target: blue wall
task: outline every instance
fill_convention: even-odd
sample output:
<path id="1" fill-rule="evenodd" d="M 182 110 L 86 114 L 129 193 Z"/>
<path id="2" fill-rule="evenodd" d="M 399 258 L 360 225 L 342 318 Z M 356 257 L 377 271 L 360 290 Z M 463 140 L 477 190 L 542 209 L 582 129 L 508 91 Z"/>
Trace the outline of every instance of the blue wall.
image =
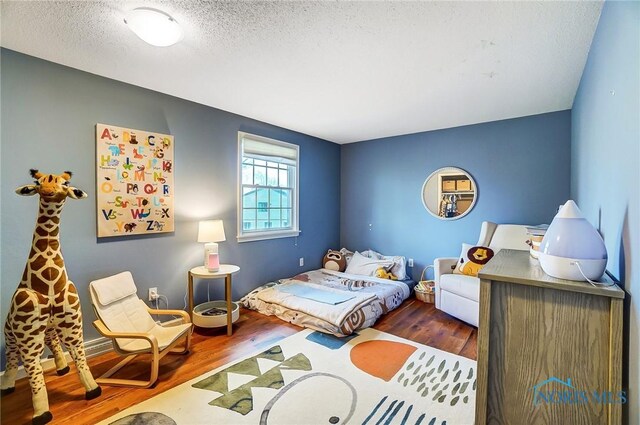
<path id="1" fill-rule="evenodd" d="M 90 198 L 80 201 L 68 200 L 62 215 L 61 245 L 70 277 L 78 287 L 85 315 L 84 328 L 86 341 L 98 337 L 92 326 L 93 314 L 88 295 L 88 284 L 92 280 L 124 270 L 132 271 L 141 295 L 146 299 L 147 288 L 155 286 L 169 298 L 172 308 L 182 308 L 189 269 L 202 263 L 203 245 L 196 242 L 198 219 L 223 218 L 227 241 L 220 243 L 221 261 L 239 265 L 242 269 L 233 279 L 233 298 L 237 299 L 262 283 L 321 266 L 321 259 L 326 249 L 339 245 L 340 149 L 339 145 L 191 102 L 72 69 L 7 50 L 1 50 L 1 138 L 2 142 L 1 173 L 1 307 L 3 322 L 13 293 L 20 279 L 29 252 L 37 209 L 37 198 L 19 197 L 13 190 L 20 185 L 30 183 L 29 168 L 58 173 L 68 169 L 74 172 L 73 183 L 88 192 Z M 95 126 L 98 122 L 171 134 L 175 136 L 175 234 L 106 241 L 96 241 Z M 300 223 L 302 232 L 299 237 L 257 242 L 236 243 L 237 161 L 237 134 L 239 130 L 298 144 L 301 152 L 300 197 Z M 212 298 L 223 298 L 223 281 L 211 281 Z M 206 280 L 197 284 L 197 301 L 206 300 Z M 305 268 L 298 267 L 298 257 L 305 257 Z"/>
<path id="2" fill-rule="evenodd" d="M 640 417 L 640 350 L 639 346 L 640 298 L 640 2 L 608 2 L 604 5 L 572 111 L 572 161 L 571 194 L 591 223 L 600 228 L 609 254 L 608 270 L 620 280 L 627 293 L 625 313 L 625 382 L 630 402 L 625 411 L 626 423 L 635 423 Z"/>
<path id="3" fill-rule="evenodd" d="M 342 146 L 341 245 L 354 250 L 362 250 L 370 247 L 386 254 L 401 255 L 415 258 L 414 277 L 419 278 L 423 267 L 438 257 L 459 255 L 462 242 L 476 243 L 482 221 L 488 220 L 500 223 L 533 224 L 550 223 L 559 205 L 568 199 L 570 190 L 570 111 L 552 113 L 429 132 L 393 137 Z M 424 209 L 421 199 L 422 184 L 432 171 L 445 166 L 455 166 L 466 170 L 476 181 L 479 191 L 476 206 L 466 217 L 452 221 L 442 221 L 432 216 Z"/>

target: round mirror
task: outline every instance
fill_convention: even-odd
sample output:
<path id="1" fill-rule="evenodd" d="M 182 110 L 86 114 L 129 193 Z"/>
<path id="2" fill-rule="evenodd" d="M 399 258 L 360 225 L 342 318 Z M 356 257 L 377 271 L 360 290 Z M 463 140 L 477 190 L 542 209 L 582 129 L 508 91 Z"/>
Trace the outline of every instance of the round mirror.
<path id="1" fill-rule="evenodd" d="M 454 220 L 465 216 L 471 211 L 475 204 L 477 197 L 477 187 L 475 182 L 471 176 L 465 171 L 459 168 L 453 167 L 444 167 L 433 172 L 426 180 L 422 188 L 422 199 L 425 209 L 432 215 L 443 220 Z"/>

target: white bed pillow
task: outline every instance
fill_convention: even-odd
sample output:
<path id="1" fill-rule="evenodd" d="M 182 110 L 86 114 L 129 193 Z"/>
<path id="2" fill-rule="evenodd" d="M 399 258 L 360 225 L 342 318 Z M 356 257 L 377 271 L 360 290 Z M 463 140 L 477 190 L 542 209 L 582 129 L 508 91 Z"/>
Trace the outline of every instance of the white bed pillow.
<path id="1" fill-rule="evenodd" d="M 350 264 L 351 259 L 353 256 L 354 252 L 351 251 L 343 247 L 343 248 L 340 249 L 340 252 L 344 257 L 348 266 L 349 262 Z"/>
<path id="2" fill-rule="evenodd" d="M 392 268 L 389 271 L 396 276 L 399 280 L 403 280 L 407 279 L 406 268 L 406 260 L 404 256 L 385 256 L 373 250 L 362 251 L 362 255 L 366 257 L 381 260 L 387 260 L 392 262 L 393 264 Z"/>
<path id="3" fill-rule="evenodd" d="M 381 267 L 387 269 L 394 264 L 393 262 L 388 260 L 382 260 L 366 257 L 356 251 L 350 261 L 344 273 L 368 276 L 375 276 L 376 271 Z"/>

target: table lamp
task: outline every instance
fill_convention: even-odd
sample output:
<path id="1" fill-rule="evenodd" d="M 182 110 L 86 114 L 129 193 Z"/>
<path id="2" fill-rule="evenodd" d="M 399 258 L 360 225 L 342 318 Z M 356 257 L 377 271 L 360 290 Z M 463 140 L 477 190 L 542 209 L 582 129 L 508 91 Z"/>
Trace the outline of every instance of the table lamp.
<path id="1" fill-rule="evenodd" d="M 222 220 L 207 220 L 199 222 L 198 236 L 197 241 L 201 243 L 205 243 L 204 248 L 204 267 L 211 272 L 218 271 L 220 266 L 218 246 L 217 242 L 221 242 L 226 240 Z"/>
<path id="2" fill-rule="evenodd" d="M 605 270 L 607 262 L 607 252 L 603 239 L 597 231 L 584 217 L 574 201 L 568 200 L 559 211 L 545 233 L 539 249 L 539 259 L 542 269 L 549 275 L 557 278 L 580 281 L 586 281 L 597 280 L 601 278 Z"/>

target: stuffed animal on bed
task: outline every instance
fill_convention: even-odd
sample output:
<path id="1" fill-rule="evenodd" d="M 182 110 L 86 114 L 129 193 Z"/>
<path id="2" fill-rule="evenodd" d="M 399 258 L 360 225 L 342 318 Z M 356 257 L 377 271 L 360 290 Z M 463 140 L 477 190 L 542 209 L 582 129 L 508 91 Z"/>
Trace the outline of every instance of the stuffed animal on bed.
<path id="1" fill-rule="evenodd" d="M 323 263 L 323 268 L 336 271 L 343 272 L 346 270 L 347 264 L 346 258 L 342 254 L 341 252 L 329 249 L 323 258 L 322 265 Z"/>
<path id="2" fill-rule="evenodd" d="M 399 279 L 393 274 L 385 269 L 385 268 L 381 267 L 376 270 L 376 277 L 384 279 L 395 280 Z"/>

